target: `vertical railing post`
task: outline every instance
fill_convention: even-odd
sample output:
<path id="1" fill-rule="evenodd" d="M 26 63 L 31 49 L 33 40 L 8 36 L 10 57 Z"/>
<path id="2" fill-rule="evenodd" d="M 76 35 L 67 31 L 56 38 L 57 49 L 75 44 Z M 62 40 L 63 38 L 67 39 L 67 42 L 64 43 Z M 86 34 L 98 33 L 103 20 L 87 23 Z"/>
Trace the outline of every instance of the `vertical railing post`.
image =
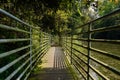
<path id="1" fill-rule="evenodd" d="M 62 36 L 62 48 L 64 49 L 65 48 L 64 43 L 65 42 L 64 33 Z"/>
<path id="2" fill-rule="evenodd" d="M 40 50 L 41 48 L 41 29 L 39 32 L 39 40 Z"/>
<path id="3" fill-rule="evenodd" d="M 90 42 L 91 38 L 91 31 L 90 33 L 91 29 L 92 25 L 91 27 L 92 23 L 91 22 L 88 26 L 88 60 L 87 64 L 88 64 L 87 76 L 87 80 L 89 80 L 90 75 L 89 77 L 90 69 L 89 65 L 90 63 L 90 53 L 91 41 Z"/>
<path id="4" fill-rule="evenodd" d="M 30 46 L 31 44 L 30 49 L 30 60 L 31 70 L 32 68 L 32 28 L 30 26 Z"/>
<path id="5" fill-rule="evenodd" d="M 73 48 L 72 50 L 73 46 L 73 35 L 71 31 L 71 58 L 70 56 L 71 60 L 71 64 L 72 64 L 72 60 Z"/>
<path id="6" fill-rule="evenodd" d="M 42 44 L 43 38 L 43 33 L 41 29 L 41 46 L 40 44 L 41 48 L 42 51 L 42 46 L 43 42 Z"/>
<path id="7" fill-rule="evenodd" d="M 49 38 L 49 46 L 51 46 L 52 40 L 52 35 L 50 33 Z"/>
<path id="8" fill-rule="evenodd" d="M 48 39 L 48 35 L 49 34 L 45 33 L 45 38 L 47 45 L 47 48 L 49 44 L 49 40 L 47 40 L 46 39 Z"/>
<path id="9" fill-rule="evenodd" d="M 61 46 L 64 47 L 63 40 L 64 42 L 64 36 L 62 35 L 61 39 L 62 37 L 61 42 L 62 43 Z"/>
<path id="10" fill-rule="evenodd" d="M 65 46 L 67 47 L 67 33 L 65 38 L 66 42 Z"/>

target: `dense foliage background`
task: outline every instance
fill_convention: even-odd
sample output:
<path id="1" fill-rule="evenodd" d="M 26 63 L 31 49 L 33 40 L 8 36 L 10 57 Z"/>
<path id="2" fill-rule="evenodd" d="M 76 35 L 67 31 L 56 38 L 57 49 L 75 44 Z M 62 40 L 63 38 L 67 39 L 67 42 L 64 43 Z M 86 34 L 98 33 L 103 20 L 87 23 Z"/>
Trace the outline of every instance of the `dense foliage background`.
<path id="1" fill-rule="evenodd" d="M 58 0 L 60 1 L 54 0 L 50 0 L 52 1 L 46 0 L 1 0 L 0 3 L 0 8 L 1 8 L 7 11 L 21 19 L 29 23 L 33 23 L 33 24 L 38 26 L 42 28 L 45 31 L 49 31 L 55 33 L 61 32 L 60 31 L 60 29 L 65 30 L 66 30 L 68 26 L 69 28 L 72 27 L 79 26 L 91 20 L 91 18 L 87 15 L 85 15 L 89 13 L 87 10 L 84 14 L 83 10 L 85 10 L 89 8 L 90 7 L 90 3 L 94 2 L 94 0 L 66 0 Z M 119 7 L 119 0 L 98 0 L 97 3 L 97 8 L 99 16 L 103 16 L 103 15 L 107 14 L 112 11 Z M 64 28 L 66 29 L 63 29 Z"/>
<path id="2" fill-rule="evenodd" d="M 90 6 L 90 3 L 94 2 L 94 0 L 54 0 L 0 0 L 0 8 L 5 10 L 24 21 L 27 22 L 36 27 L 39 27 L 42 31 L 50 33 L 54 35 L 58 35 L 60 38 L 62 33 L 63 34 L 67 32 L 69 32 L 76 27 L 78 27 L 94 19 L 95 15 L 92 16 L 94 17 L 88 16 L 93 14 L 91 12 L 90 14 L 88 10 Z M 116 9 L 120 7 L 120 0 L 98 0 L 97 3 L 97 15 L 99 15 L 99 17 L 107 14 Z M 26 38 L 30 36 L 22 33 L 19 33 L 10 31 L 6 31 L 2 29 L 0 29 L 0 37 L 1 39 L 22 38 Z M 116 20 L 120 17 L 119 15 L 117 16 L 113 16 L 112 18 L 108 18 L 107 20 L 98 21 L 98 22 L 92 25 L 94 26 L 93 28 L 103 27 L 117 24 L 119 21 L 119 19 L 117 23 Z M 17 23 L 11 19 L 10 19 L 4 15 L 0 14 L 0 24 L 4 24 L 7 25 L 24 29 L 29 31 L 29 29 L 18 23 Z M 112 32 L 107 32 L 95 34 L 94 33 L 93 38 L 97 38 L 116 39 L 120 39 L 119 35 L 120 31 L 110 31 Z M 0 44 L 0 53 L 14 49 L 17 47 L 19 47 L 24 46 L 29 44 L 29 42 L 16 43 L 12 42 L 14 43 L 4 44 Z M 19 54 L 11 55 L 11 56 L 4 59 L 0 59 L 0 65 L 1 67 L 17 58 L 29 50 L 22 50 L 24 51 L 17 53 Z M 4 76 L 5 76 L 11 72 L 12 72 L 10 68 L 9 70 L 5 72 L 5 74 L 0 76 L 0 77 L 4 78 Z M 12 67 L 12 69 L 16 69 L 22 62 L 21 63 L 17 63 L 16 65 Z M 87 29 L 85 28 L 82 29 L 77 31 L 84 31 Z M 34 31 L 33 31 L 33 33 L 38 33 Z M 2 61 L 5 60 L 6 60 L 6 62 Z M 35 35 L 38 36 L 40 35 Z"/>

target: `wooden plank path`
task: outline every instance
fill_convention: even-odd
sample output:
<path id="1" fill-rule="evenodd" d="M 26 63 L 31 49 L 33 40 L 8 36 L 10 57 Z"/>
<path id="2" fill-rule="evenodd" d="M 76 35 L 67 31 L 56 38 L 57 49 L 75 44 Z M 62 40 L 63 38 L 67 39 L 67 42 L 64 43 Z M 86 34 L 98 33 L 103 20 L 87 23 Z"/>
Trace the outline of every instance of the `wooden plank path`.
<path id="1" fill-rule="evenodd" d="M 29 80 L 73 80 L 72 74 L 70 72 L 66 64 L 65 59 L 65 53 L 64 55 L 63 51 L 61 47 L 51 47 L 46 55 L 42 58 L 42 62 L 44 62 L 39 66 L 43 68 L 38 72 L 40 73 L 34 74 L 34 72 L 32 76 L 30 76 Z"/>

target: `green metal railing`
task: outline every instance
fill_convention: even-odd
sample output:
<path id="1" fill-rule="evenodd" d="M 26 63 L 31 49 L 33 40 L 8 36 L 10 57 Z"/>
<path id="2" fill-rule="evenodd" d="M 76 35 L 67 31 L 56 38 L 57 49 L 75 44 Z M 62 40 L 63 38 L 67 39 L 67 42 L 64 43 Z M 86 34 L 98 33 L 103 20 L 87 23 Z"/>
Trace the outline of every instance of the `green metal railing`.
<path id="1" fill-rule="evenodd" d="M 62 46 L 65 52 L 67 59 L 69 60 L 78 76 L 78 80 L 119 80 L 120 78 L 120 67 L 119 69 L 120 63 L 120 53 L 119 55 L 120 49 L 119 50 L 120 44 L 120 37 L 119 39 L 120 34 L 119 29 L 120 31 L 120 26 L 119 22 L 120 16 L 120 9 L 119 9 L 109 14 L 92 21 L 85 24 L 79 27 L 74 28 L 71 33 L 66 34 L 62 36 Z M 10 80 L 14 79 L 21 80 L 26 80 L 37 63 L 47 51 L 49 47 L 51 41 L 50 37 L 51 35 L 40 30 L 38 27 L 32 26 L 7 12 L 1 9 L 0 10 L 0 15 L 2 15 L 2 17 L 0 23 L 0 80 Z M 11 23 L 7 23 L 7 21 L 9 22 Z"/>
<path id="2" fill-rule="evenodd" d="M 0 57 L 0 80 L 26 80 L 30 74 L 31 70 L 34 68 L 37 63 L 47 51 L 50 46 L 50 34 L 44 32 L 39 29 L 39 27 L 32 26 L 9 13 L 1 9 L 0 10 L 0 15 L 2 15 L 2 17 L 0 23 Z M 9 20 L 10 24 L 7 24 L 7 20 Z M 6 18 L 6 21 L 3 19 Z M 6 24 L 3 24 L 4 23 Z"/>
<path id="3" fill-rule="evenodd" d="M 77 73 L 79 78 L 78 80 L 115 80 L 119 80 L 120 78 L 120 53 L 120 31 L 120 22 L 118 22 L 120 19 L 120 9 L 117 9 L 111 13 L 97 19 L 87 23 L 79 27 L 72 29 L 71 33 L 69 33 L 63 34 L 62 41 L 63 48 L 70 62 L 74 68 Z"/>

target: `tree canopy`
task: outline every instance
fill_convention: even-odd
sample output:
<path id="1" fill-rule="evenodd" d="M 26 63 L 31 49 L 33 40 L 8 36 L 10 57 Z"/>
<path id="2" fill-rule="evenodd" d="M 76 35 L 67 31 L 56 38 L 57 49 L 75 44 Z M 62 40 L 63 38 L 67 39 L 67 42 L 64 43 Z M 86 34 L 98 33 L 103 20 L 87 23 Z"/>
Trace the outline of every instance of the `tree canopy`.
<path id="1" fill-rule="evenodd" d="M 91 20 L 89 16 L 88 17 L 89 12 L 87 11 L 86 10 L 90 7 L 90 3 L 96 1 L 97 1 L 98 13 L 100 16 L 104 15 L 108 13 L 112 10 L 117 8 L 118 6 L 119 8 L 119 0 L 107 0 L 109 1 L 103 0 L 0 0 L 0 6 L 1 8 L 6 10 L 21 19 L 28 22 L 28 23 L 32 23 L 33 25 L 41 27 L 44 31 L 48 31 L 56 33 L 56 32 L 60 32 L 58 31 L 58 27 L 60 27 L 61 31 L 65 29 L 71 28 L 68 26 L 70 25 L 74 25 L 71 27 L 79 26 Z M 92 14 L 91 12 L 90 14 Z M 85 11 L 85 14 L 84 12 Z M 68 21 L 69 20 L 71 21 Z"/>

